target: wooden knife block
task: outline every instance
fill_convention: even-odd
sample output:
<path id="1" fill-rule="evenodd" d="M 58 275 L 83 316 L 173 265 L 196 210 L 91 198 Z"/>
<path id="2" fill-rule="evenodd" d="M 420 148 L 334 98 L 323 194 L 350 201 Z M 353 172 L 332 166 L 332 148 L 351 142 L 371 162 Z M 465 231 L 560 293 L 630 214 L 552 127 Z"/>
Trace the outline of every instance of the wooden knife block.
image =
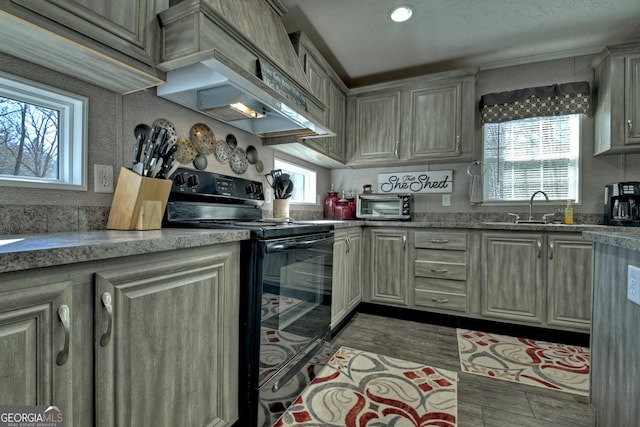
<path id="1" fill-rule="evenodd" d="M 147 230 L 160 229 L 169 194 L 172 186 L 172 180 L 150 178 L 141 176 L 126 168 L 122 167 L 119 176 L 107 224 L 107 229 L 130 230 Z"/>

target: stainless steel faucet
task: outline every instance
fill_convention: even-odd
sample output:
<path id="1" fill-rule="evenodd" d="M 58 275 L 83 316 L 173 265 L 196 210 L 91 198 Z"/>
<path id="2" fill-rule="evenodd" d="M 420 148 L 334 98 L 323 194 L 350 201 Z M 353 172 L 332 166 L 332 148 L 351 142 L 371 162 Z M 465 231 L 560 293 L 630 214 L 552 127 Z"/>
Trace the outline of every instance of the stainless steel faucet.
<path id="1" fill-rule="evenodd" d="M 529 206 L 529 221 L 532 221 L 533 219 L 532 210 L 534 197 L 538 194 L 540 193 L 543 195 L 544 195 L 546 201 L 549 201 L 547 194 L 543 191 L 540 190 L 533 193 L 530 199 Z"/>

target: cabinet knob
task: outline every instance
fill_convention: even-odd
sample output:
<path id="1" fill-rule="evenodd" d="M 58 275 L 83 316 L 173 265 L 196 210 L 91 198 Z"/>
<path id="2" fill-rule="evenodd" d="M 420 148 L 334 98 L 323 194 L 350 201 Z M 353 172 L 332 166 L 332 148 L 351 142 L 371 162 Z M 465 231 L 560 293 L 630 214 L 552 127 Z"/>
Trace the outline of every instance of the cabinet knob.
<path id="1" fill-rule="evenodd" d="M 398 157 L 399 143 L 399 141 L 396 141 L 395 143 L 394 156 L 397 157 Z"/>
<path id="2" fill-rule="evenodd" d="M 64 334 L 65 336 L 63 349 L 59 352 L 56 361 L 57 365 L 61 366 L 65 364 L 68 360 L 70 344 L 70 308 L 66 305 L 61 305 L 58 309 L 58 315 L 64 329 Z"/>
<path id="3" fill-rule="evenodd" d="M 552 260 L 553 258 L 554 245 L 552 241 L 550 241 L 549 244 L 549 259 Z"/>

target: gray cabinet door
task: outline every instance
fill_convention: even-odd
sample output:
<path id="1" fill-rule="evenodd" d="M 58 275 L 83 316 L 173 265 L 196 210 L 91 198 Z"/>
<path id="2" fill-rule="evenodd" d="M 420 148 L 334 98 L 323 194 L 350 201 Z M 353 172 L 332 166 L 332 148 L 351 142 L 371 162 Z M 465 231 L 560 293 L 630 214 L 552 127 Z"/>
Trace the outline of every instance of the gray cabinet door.
<path id="1" fill-rule="evenodd" d="M 435 84 L 425 88 L 414 89 L 409 92 L 410 102 L 409 114 L 407 118 L 408 124 L 408 130 L 405 140 L 409 147 L 409 159 L 428 159 L 442 157 L 454 157 L 460 155 L 461 111 L 461 96 L 462 84 L 458 82 L 451 82 L 439 85 Z"/>
<path id="2" fill-rule="evenodd" d="M 335 234 L 335 238 L 333 248 L 334 252 L 333 257 L 332 289 L 331 302 L 331 327 L 335 328 L 338 324 L 346 315 L 346 289 L 349 285 L 347 279 L 347 254 L 348 250 L 347 241 L 347 234 L 346 230 L 338 230 Z"/>
<path id="3" fill-rule="evenodd" d="M 388 92 L 376 93 L 357 97 L 355 101 L 355 112 L 356 150 L 354 162 L 394 161 L 400 159 L 400 90 Z"/>
<path id="4" fill-rule="evenodd" d="M 370 276 L 370 301 L 374 302 L 406 306 L 408 282 L 406 275 L 407 251 L 407 231 L 397 230 L 380 230 L 372 229 L 371 233 Z"/>
<path id="5" fill-rule="evenodd" d="M 625 122 L 627 133 L 626 144 L 640 144 L 640 54 L 627 56 L 625 59 Z"/>
<path id="6" fill-rule="evenodd" d="M 328 115 L 327 126 L 337 135 L 333 137 L 322 138 L 326 142 L 327 153 L 330 157 L 344 163 L 346 156 L 345 135 L 346 125 L 346 96 L 339 86 L 330 81 L 327 101 L 328 111 Z"/>
<path id="7" fill-rule="evenodd" d="M 548 264 L 547 279 L 547 324 L 557 326 L 562 326 L 590 330 L 591 316 L 592 275 L 593 269 L 593 250 L 591 242 L 582 240 L 579 235 L 559 235 L 549 234 L 548 238 L 547 253 Z"/>
<path id="8" fill-rule="evenodd" d="M 361 262 L 362 244 L 362 230 L 359 228 L 349 230 L 348 239 L 348 248 L 346 260 L 348 267 L 346 277 L 347 284 L 346 291 L 346 302 L 347 314 L 351 312 L 360 302 L 362 298 Z"/>
<path id="9" fill-rule="evenodd" d="M 63 415 L 66 425 L 73 426 L 72 373 L 72 355 L 71 347 L 72 309 L 71 282 L 64 281 L 47 285 L 33 287 L 18 291 L 0 293 L 0 402 L 4 405 L 58 405 L 63 408 Z"/>
<path id="10" fill-rule="evenodd" d="M 237 420 L 239 249 L 238 245 L 221 246 L 194 251 L 188 258 L 177 256 L 174 260 L 129 266 L 97 273 L 95 286 L 96 418 L 98 426 L 209 426 L 224 422 L 231 424 Z"/>
<path id="11" fill-rule="evenodd" d="M 11 0 L 14 2 L 90 38 L 119 51 L 146 64 L 152 65 L 154 61 L 154 33 L 148 30 L 154 28 L 155 14 L 161 10 L 157 8 L 168 6 L 168 0 L 114 0 L 108 1 L 82 0 Z"/>
<path id="12" fill-rule="evenodd" d="M 482 315 L 489 318 L 508 319 L 538 324 L 542 322 L 543 270 L 543 236 L 534 234 L 496 233 L 483 233 L 482 261 L 485 269 L 483 278 Z"/>

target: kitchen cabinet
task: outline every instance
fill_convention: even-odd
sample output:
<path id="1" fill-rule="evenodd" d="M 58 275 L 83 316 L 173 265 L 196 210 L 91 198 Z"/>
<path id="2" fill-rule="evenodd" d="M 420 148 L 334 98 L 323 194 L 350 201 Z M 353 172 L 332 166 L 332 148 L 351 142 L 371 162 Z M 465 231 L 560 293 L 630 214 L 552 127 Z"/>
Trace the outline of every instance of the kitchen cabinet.
<path id="1" fill-rule="evenodd" d="M 485 272 L 482 283 L 482 317 L 509 320 L 545 326 L 552 328 L 588 331 L 590 327 L 591 297 L 592 245 L 581 239 L 580 235 L 555 233 L 482 233 L 482 260 Z"/>
<path id="2" fill-rule="evenodd" d="M 71 282 L 66 280 L 58 281 L 52 276 L 47 284 L 6 292 L 0 292 L 0 370 L 2 378 L 0 382 L 0 401 L 4 405 L 30 406 L 35 405 L 60 405 L 64 410 L 63 414 L 66 426 L 81 425 L 73 421 L 73 388 L 72 379 L 74 360 L 74 354 L 71 348 L 73 324 L 81 319 L 75 319 Z M 30 279 L 25 276 L 23 283 Z M 79 389 L 82 384 L 75 384 Z"/>
<path id="3" fill-rule="evenodd" d="M 378 228 L 374 227 L 366 230 L 367 251 L 363 259 L 368 263 L 366 281 L 368 283 L 367 292 L 363 294 L 368 302 L 380 303 L 401 306 L 408 306 L 408 290 L 409 286 L 407 274 L 408 268 L 408 238 L 409 232 L 405 229 Z"/>
<path id="4" fill-rule="evenodd" d="M 589 332 L 591 320 L 591 312 L 593 260 L 593 243 L 581 239 L 580 235 L 572 234 L 548 234 L 547 239 L 547 258 L 548 262 L 547 281 L 547 325 L 583 329 Z"/>
<path id="5" fill-rule="evenodd" d="M 155 69 L 156 50 L 159 45 L 159 27 L 156 17 L 157 13 L 168 6 L 168 0 L 114 0 L 107 2 L 98 2 L 86 0 L 9 0 L 1 3 L 0 8 L 5 14 L 0 14 L 0 33 L 4 41 L 1 49 L 5 52 L 119 93 L 126 93 L 158 85 L 163 82 L 164 75 Z"/>
<path id="6" fill-rule="evenodd" d="M 303 145 L 342 164 L 346 161 L 345 138 L 346 103 L 346 87 L 337 74 L 306 35 L 302 32 L 296 32 L 289 35 L 310 86 L 312 94 L 328 107 L 325 111 L 311 109 L 310 112 L 336 135 L 329 137 L 305 138 L 301 139 Z"/>
<path id="7" fill-rule="evenodd" d="M 595 141 L 594 154 L 640 152 L 640 43 L 630 43 L 609 47 L 593 61 L 594 73 L 594 80 L 593 87 L 595 111 Z"/>
<path id="8" fill-rule="evenodd" d="M 333 264 L 332 298 L 331 313 L 331 326 L 334 330 L 342 320 L 353 311 L 362 299 L 361 266 L 362 229 L 359 226 L 353 228 L 336 230 L 335 234 Z"/>
<path id="9" fill-rule="evenodd" d="M 489 318 L 517 320 L 529 323 L 542 324 L 543 272 L 543 236 L 539 234 L 515 233 L 483 233 L 482 262 L 485 269 L 483 280 L 482 315 Z"/>
<path id="10" fill-rule="evenodd" d="M 239 245 L 221 245 L 176 253 L 173 257 L 127 265 L 114 262 L 112 268 L 97 271 L 95 287 L 95 329 L 96 421 L 98 426 L 169 426 L 182 425 L 197 426 L 231 424 L 237 420 L 238 368 Z"/>
<path id="11" fill-rule="evenodd" d="M 414 246 L 415 250 L 413 280 L 413 304 L 418 308 L 424 307 L 454 314 L 467 313 L 467 285 L 469 264 L 467 248 L 468 233 L 446 230 L 438 230 L 436 231 L 415 231 Z"/>
<path id="12" fill-rule="evenodd" d="M 365 166 L 373 164 L 394 164 L 410 162 L 434 162 L 448 160 L 460 161 L 472 157 L 474 133 L 475 78 L 474 71 L 465 70 L 418 77 L 350 90 L 347 101 L 348 127 L 347 132 L 349 141 L 353 141 L 354 148 L 351 153 L 348 164 L 354 166 Z"/>

